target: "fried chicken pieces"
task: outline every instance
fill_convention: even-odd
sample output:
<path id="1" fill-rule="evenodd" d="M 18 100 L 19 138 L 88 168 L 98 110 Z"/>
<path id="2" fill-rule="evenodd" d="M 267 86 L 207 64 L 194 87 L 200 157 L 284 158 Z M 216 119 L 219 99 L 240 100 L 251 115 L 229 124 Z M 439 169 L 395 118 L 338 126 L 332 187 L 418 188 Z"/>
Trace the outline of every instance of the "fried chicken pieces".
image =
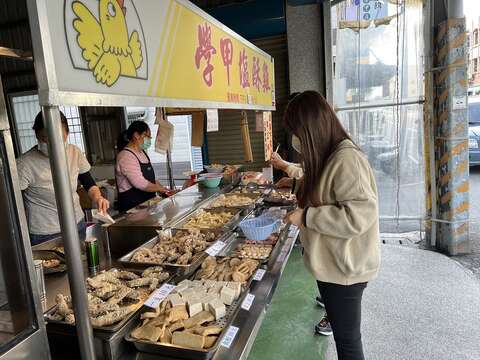
<path id="1" fill-rule="evenodd" d="M 179 230 L 173 237 L 159 237 L 159 242 L 151 248 L 139 248 L 133 255 L 130 261 L 151 264 L 165 264 L 186 265 L 190 264 L 194 256 L 207 248 L 217 236 L 212 232 L 203 233 L 197 229 L 190 229 L 188 230 Z"/>
<path id="2" fill-rule="evenodd" d="M 253 274 L 259 265 L 258 261 L 251 259 L 244 259 L 227 257 L 217 258 L 209 256 L 202 264 L 201 268 L 196 275 L 196 279 L 206 280 L 229 281 L 233 281 L 243 283 L 247 281 Z"/>
<path id="3" fill-rule="evenodd" d="M 152 291 L 153 291 L 171 276 L 160 267 L 152 267 L 145 270 L 140 276 L 132 272 L 111 270 L 86 279 L 88 291 L 89 312 L 91 319 L 92 325 L 96 327 L 103 327 L 112 325 L 124 319 L 139 308 Z M 69 324 L 74 324 L 75 320 L 71 298 L 62 294 L 58 294 L 56 298 L 57 307 L 55 312 L 46 319 L 57 321 L 64 321 Z"/>

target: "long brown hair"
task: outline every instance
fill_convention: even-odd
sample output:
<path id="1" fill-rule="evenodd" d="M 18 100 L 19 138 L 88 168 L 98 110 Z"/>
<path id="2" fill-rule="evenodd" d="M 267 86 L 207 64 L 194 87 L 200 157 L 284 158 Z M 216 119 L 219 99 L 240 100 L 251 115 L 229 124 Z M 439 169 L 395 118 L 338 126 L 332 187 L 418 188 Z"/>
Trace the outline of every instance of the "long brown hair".
<path id="1" fill-rule="evenodd" d="M 290 132 L 298 137 L 301 143 L 301 155 L 303 163 L 304 173 L 304 177 L 297 194 L 299 205 L 302 209 L 308 206 L 320 206 L 320 198 L 318 192 L 318 184 L 323 171 L 330 156 L 334 152 L 337 145 L 343 140 L 351 138 L 341 124 L 338 118 L 333 110 L 321 94 L 314 91 L 306 91 L 297 95 L 288 104 L 284 116 L 284 120 L 286 127 Z"/>

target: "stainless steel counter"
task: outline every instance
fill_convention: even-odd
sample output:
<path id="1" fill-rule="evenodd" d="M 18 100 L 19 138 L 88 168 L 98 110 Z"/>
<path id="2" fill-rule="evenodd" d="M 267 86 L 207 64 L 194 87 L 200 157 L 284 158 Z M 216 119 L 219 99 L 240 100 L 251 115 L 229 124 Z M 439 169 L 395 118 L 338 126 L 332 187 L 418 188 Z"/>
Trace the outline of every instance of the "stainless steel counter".
<path id="1" fill-rule="evenodd" d="M 195 185 L 176 194 L 170 198 L 162 199 L 158 198 L 142 204 L 139 209 L 127 214 L 121 214 L 115 217 L 116 223 L 110 226 L 99 224 L 90 225 L 87 229 L 86 239 L 94 238 L 98 240 L 100 259 L 100 270 L 107 269 L 120 265 L 114 260 L 128 252 L 122 253 L 122 250 L 114 251 L 118 248 L 116 241 L 126 240 L 125 248 L 131 247 L 135 248 L 156 235 L 155 229 L 159 229 L 177 221 L 201 204 L 221 192 L 220 188 L 208 189 Z M 50 274 L 45 277 L 47 296 L 47 310 L 55 305 L 55 297 L 57 293 L 70 294 L 67 275 L 66 273 Z M 32 250 L 47 250 L 63 244 L 62 237 L 54 239 L 32 247 Z M 85 254 L 79 254 L 83 259 L 85 276 L 88 276 Z M 113 261 L 109 256 L 113 253 Z M 122 254 L 117 255 L 118 251 Z"/>
<path id="2" fill-rule="evenodd" d="M 221 188 L 208 189 L 195 185 L 180 192 L 169 198 L 151 200 L 130 211 L 126 214 L 119 216 L 116 223 L 109 227 L 110 249 L 113 257 L 118 258 L 126 254 L 152 238 L 156 235 L 156 230 L 167 227 L 181 219 L 203 203 L 222 192 Z"/>
<path id="3" fill-rule="evenodd" d="M 202 188 L 197 185 L 194 185 L 176 194 L 169 198 L 161 199 L 159 198 L 147 201 L 138 207 L 119 217 L 118 222 L 113 226 L 160 227 L 167 226 L 171 223 L 176 221 L 203 202 L 220 193 L 220 188 Z"/>
<path id="4" fill-rule="evenodd" d="M 70 294 L 67 272 L 45 275 L 46 297 L 46 309 L 48 310 L 56 304 L 55 299 L 56 295 L 60 293 L 66 295 Z M 95 224 L 87 228 L 87 233 L 86 238 L 97 238 L 100 258 L 100 270 L 109 269 L 113 266 L 117 266 L 118 264 L 110 259 L 106 246 L 107 243 L 106 228 L 100 224 Z M 33 251 L 52 249 L 57 246 L 62 246 L 63 242 L 62 237 L 57 238 L 32 247 Z M 81 256 L 83 261 L 85 278 L 88 276 L 88 271 L 85 254 L 83 253 L 78 255 Z M 84 244 L 82 243 L 82 252 L 84 249 Z"/>
<path id="5" fill-rule="evenodd" d="M 271 301 L 288 260 L 298 235 L 298 229 L 290 233 L 285 239 L 276 256 L 272 259 L 266 272 L 261 280 L 252 282 L 249 293 L 255 296 L 253 303 L 249 310 L 240 309 L 231 323 L 231 325 L 239 329 L 229 348 L 220 345 L 219 349 L 212 358 L 214 360 L 228 360 L 247 359 L 254 342 L 265 316 L 266 312 Z M 120 358 L 122 360 L 174 360 L 173 358 L 143 353 L 132 349 Z"/>
<path id="6" fill-rule="evenodd" d="M 231 343 L 230 347 L 221 346 L 212 359 L 217 360 L 246 359 L 254 342 L 274 293 L 297 237 L 298 233 L 287 229 L 280 238 L 280 244 L 275 249 L 268 264 L 265 273 L 260 281 L 253 281 L 249 291 L 255 298 L 249 310 L 240 309 L 232 321 L 230 325 L 239 328 L 238 332 Z M 109 258 L 109 248 L 116 243 L 111 238 L 111 231 L 114 227 L 125 234 L 126 239 L 132 239 L 131 228 L 141 229 L 144 233 L 148 233 L 149 229 L 158 227 L 152 225 L 155 218 L 159 219 L 162 212 L 166 218 L 161 227 L 165 227 L 181 219 L 200 205 L 219 193 L 219 189 L 200 189 L 193 187 L 175 195 L 174 199 L 165 199 L 156 203 L 144 204 L 145 208 L 133 214 L 120 215 L 118 223 L 109 227 L 105 227 L 99 224 L 93 225 L 87 229 L 87 238 L 95 237 L 98 241 L 101 264 L 101 269 L 108 269 L 114 267 L 120 267 L 116 261 Z M 164 360 L 170 360 L 170 358 L 137 352 L 133 345 L 123 341 L 123 336 L 130 332 L 136 324 L 136 316 L 117 333 L 108 334 L 96 332 L 94 341 L 97 354 L 102 354 L 104 359 L 141 360 L 159 359 Z M 69 294 L 68 279 L 66 273 L 47 275 L 45 280 L 47 292 L 47 303 L 48 309 L 55 304 L 55 297 L 57 293 Z M 76 346 L 76 335 L 73 327 L 72 334 L 62 334 L 49 332 L 53 358 L 61 358 Z M 61 243 L 61 237 L 33 248 L 35 250 L 51 248 Z M 84 258 L 84 276 L 88 276 L 87 266 Z M 138 224 L 135 219 L 139 220 Z"/>

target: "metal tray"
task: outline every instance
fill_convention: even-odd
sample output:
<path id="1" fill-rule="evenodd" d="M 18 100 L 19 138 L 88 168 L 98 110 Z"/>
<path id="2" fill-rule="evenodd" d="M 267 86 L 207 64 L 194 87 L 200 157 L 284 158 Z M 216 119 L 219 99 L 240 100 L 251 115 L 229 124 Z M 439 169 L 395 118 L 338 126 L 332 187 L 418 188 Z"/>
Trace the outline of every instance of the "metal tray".
<path id="1" fill-rule="evenodd" d="M 279 248 L 281 248 L 282 238 L 283 233 L 281 231 L 278 235 L 278 239 L 276 243 L 273 245 L 269 245 L 272 246 L 272 250 L 267 258 L 264 259 L 250 258 L 251 259 L 259 261 L 261 264 L 265 264 L 269 262 L 272 258 L 276 257 Z M 237 255 L 236 256 L 237 247 L 240 245 L 245 243 L 246 238 L 243 236 L 238 236 L 237 241 L 235 245 L 230 247 L 225 254 L 225 256 L 236 257 L 243 258 Z M 260 245 L 262 244 L 257 244 Z"/>
<path id="2" fill-rule="evenodd" d="M 182 229 L 188 223 L 190 219 L 196 216 L 198 212 L 203 211 L 212 213 L 217 212 L 229 212 L 233 214 L 233 216 L 230 221 L 223 225 L 217 228 L 202 228 L 208 230 L 218 229 L 226 231 L 226 230 L 230 230 L 234 229 L 243 218 L 242 215 L 245 209 L 235 208 L 229 208 L 221 207 L 213 209 L 200 208 L 191 213 L 186 217 L 180 220 L 178 223 L 172 224 L 172 228 Z"/>
<path id="3" fill-rule="evenodd" d="M 278 196 L 273 196 L 274 193 L 278 194 L 283 195 L 281 194 L 292 196 L 290 195 L 294 195 L 290 190 L 282 189 L 278 189 L 273 188 L 269 192 L 264 194 L 264 203 L 267 204 L 271 206 L 293 206 L 297 204 L 297 200 L 295 196 L 293 196 L 293 199 L 287 200 L 289 199 L 284 199 Z"/>
<path id="4" fill-rule="evenodd" d="M 194 349 L 171 344 L 165 344 L 153 343 L 148 341 L 135 339 L 130 336 L 130 333 L 125 336 L 125 340 L 134 344 L 134 345 L 138 351 L 147 353 L 188 360 L 207 360 L 212 358 L 218 349 L 232 321 L 241 307 L 240 306 L 248 293 L 253 279 L 253 275 L 247 283 L 240 296 L 226 311 L 226 316 L 214 323 L 223 326 L 223 329 L 214 345 L 209 349 Z M 136 324 L 139 325 L 140 321 Z"/>
<path id="5" fill-rule="evenodd" d="M 50 320 L 47 317 L 54 314 L 58 306 L 56 305 L 44 313 L 44 318 L 47 324 L 47 331 L 52 330 L 58 333 L 59 332 L 69 334 L 76 332 L 76 324 L 69 324 L 63 321 Z M 109 326 L 102 327 L 98 327 L 92 326 L 94 332 L 104 332 L 111 333 L 116 332 L 122 328 L 143 306 L 143 302 L 140 302 L 137 309 L 136 309 L 124 319 L 117 323 Z"/>
<path id="6" fill-rule="evenodd" d="M 59 321 L 51 320 L 47 319 L 48 316 L 54 314 L 56 310 L 58 305 L 56 305 L 44 313 L 44 318 L 47 323 L 47 330 L 51 329 L 52 330 L 58 333 L 59 332 L 69 334 L 76 333 L 76 324 L 69 324 L 64 321 Z M 117 323 L 113 324 L 109 326 L 100 327 L 92 326 L 94 332 L 112 333 L 118 331 L 131 319 L 135 316 L 144 305 L 144 301 L 140 301 L 137 305 L 138 307 L 122 320 Z M 170 273 L 170 277 L 166 280 L 162 284 L 170 282 L 176 276 Z M 142 271 L 136 271 L 132 271 L 138 274 Z"/>
<path id="7" fill-rule="evenodd" d="M 52 250 L 32 250 L 33 260 L 51 260 L 55 259 L 60 261 L 60 263 L 57 267 L 49 268 L 43 267 L 43 273 L 46 275 L 65 272 L 67 269 L 65 262 L 65 258 L 59 254 L 59 252 Z"/>
<path id="8" fill-rule="evenodd" d="M 206 209 L 216 209 L 220 208 L 231 209 L 252 209 L 263 200 L 260 194 L 256 193 L 228 193 L 226 194 L 221 194 L 210 201 Z M 241 205 L 234 206 L 236 205 L 228 206 L 210 206 L 222 195 L 226 197 L 241 196 L 247 197 L 253 200 L 253 202 L 252 203 L 248 205 L 244 205 L 240 206 Z"/>
<path id="9" fill-rule="evenodd" d="M 130 252 L 122 257 L 118 260 L 122 265 L 128 268 L 137 269 L 144 269 L 148 267 L 155 266 L 162 266 L 173 271 L 177 273 L 181 271 L 185 274 L 189 274 L 198 268 L 206 257 L 207 256 L 204 251 L 194 255 L 190 264 L 184 265 L 175 264 L 167 263 L 147 263 L 135 262 L 131 261 L 131 259 L 137 250 L 144 248 L 151 248 L 158 243 L 159 239 L 156 237 L 146 243 L 135 249 Z M 215 240 L 211 242 L 212 244 L 216 241 L 225 237 L 226 233 L 223 229 L 201 229 L 201 233 L 210 232 L 216 233 L 216 237 Z M 181 229 L 168 229 L 173 236 L 179 231 L 186 231 Z"/>

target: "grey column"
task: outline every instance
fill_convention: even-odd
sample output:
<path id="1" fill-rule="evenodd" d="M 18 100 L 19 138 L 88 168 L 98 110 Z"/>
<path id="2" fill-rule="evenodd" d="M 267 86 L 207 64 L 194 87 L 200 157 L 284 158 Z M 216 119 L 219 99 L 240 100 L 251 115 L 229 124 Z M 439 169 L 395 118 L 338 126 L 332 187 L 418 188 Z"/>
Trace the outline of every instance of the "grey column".
<path id="1" fill-rule="evenodd" d="M 325 56 L 323 51 L 322 4 L 316 4 L 292 6 L 287 3 L 286 12 L 288 50 L 289 70 L 290 92 L 300 92 L 308 90 L 315 90 L 326 96 L 325 89 Z M 327 4 L 326 8 L 330 8 Z"/>
<path id="2" fill-rule="evenodd" d="M 436 224 L 436 248 L 450 255 L 470 252 L 469 225 L 469 162 L 467 92 L 468 88 L 467 71 L 467 38 L 466 25 L 461 1 L 434 1 L 435 26 L 433 82 L 431 86 L 434 96 L 434 124 L 435 164 L 436 211 L 437 215 L 433 220 Z"/>
<path id="3" fill-rule="evenodd" d="M 58 106 L 43 106 L 42 110 L 49 141 L 49 155 L 53 181 L 62 236 L 64 243 L 66 260 L 68 268 L 68 276 L 74 310 L 78 338 L 82 359 L 89 360 L 95 360 L 95 353 L 93 339 L 93 334 L 88 309 L 88 303 L 87 294 L 84 281 L 84 271 L 81 258 L 81 251 L 78 233 L 71 187 L 68 170 L 68 166 L 63 138 L 63 132 Z"/>

